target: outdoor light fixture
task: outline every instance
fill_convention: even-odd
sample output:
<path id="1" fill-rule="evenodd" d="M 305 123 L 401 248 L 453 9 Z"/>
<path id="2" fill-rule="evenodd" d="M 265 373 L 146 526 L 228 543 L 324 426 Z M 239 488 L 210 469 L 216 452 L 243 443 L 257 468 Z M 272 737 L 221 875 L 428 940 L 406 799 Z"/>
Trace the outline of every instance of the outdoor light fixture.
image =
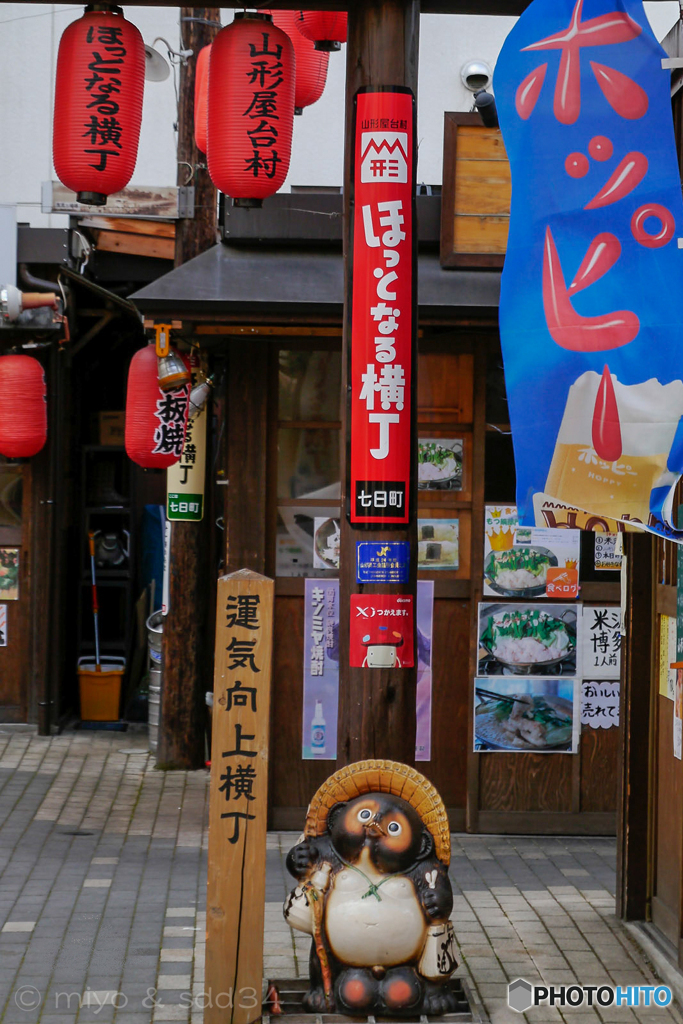
<path id="1" fill-rule="evenodd" d="M 161 390 L 165 392 L 174 391 L 190 383 L 191 379 L 191 371 L 177 351 L 170 345 L 170 334 L 171 326 L 167 324 L 157 324 L 155 327 L 156 335 L 155 352 L 157 357 L 158 385 Z"/>
<path id="2" fill-rule="evenodd" d="M 159 385 L 155 344 L 150 344 L 134 354 L 128 374 L 125 425 L 125 448 L 130 459 L 144 468 L 167 468 L 179 461 L 184 443 L 187 423 L 188 401 L 187 391 L 181 391 L 170 395 L 164 394 Z"/>
<path id="3" fill-rule="evenodd" d="M 295 115 L 302 115 L 305 107 L 312 105 L 320 99 L 326 84 L 329 62 L 329 51 L 317 49 L 312 40 L 300 32 L 297 26 L 298 12 L 290 11 L 272 11 L 273 23 L 286 32 L 293 44 L 296 60 L 295 99 Z"/>
<path id="4" fill-rule="evenodd" d="M 0 454 L 8 458 L 26 458 L 36 455 L 44 446 L 47 436 L 47 420 L 46 387 L 43 367 L 35 358 L 23 355 L 7 355 L 0 358 Z"/>
<path id="5" fill-rule="evenodd" d="M 39 293 L 24 293 L 14 286 L 8 284 L 0 289 L 0 315 L 3 322 L 15 322 L 25 309 L 31 309 L 49 307 L 57 310 L 57 297 L 55 292 Z"/>
<path id="6" fill-rule="evenodd" d="M 344 12 L 306 11 L 297 11 L 295 16 L 297 29 L 304 37 L 314 42 L 316 50 L 331 52 L 341 50 L 341 44 L 347 42 L 348 22 L 348 14 Z"/>
<path id="7" fill-rule="evenodd" d="M 490 85 L 492 81 L 492 71 L 490 66 L 484 60 L 471 60 L 464 65 L 461 70 L 461 79 L 464 86 L 470 91 L 474 93 L 487 89 Z"/>
<path id="8" fill-rule="evenodd" d="M 495 128 L 499 127 L 498 115 L 494 95 L 483 90 L 476 93 L 474 97 L 474 105 L 480 115 L 485 126 L 489 128 Z"/>
<path id="9" fill-rule="evenodd" d="M 121 8 L 96 3 L 86 8 L 85 14 L 66 28 L 60 40 L 56 76 L 53 131 L 53 159 L 58 178 L 68 188 L 76 192 L 79 203 L 103 206 L 108 196 L 121 190 L 128 184 L 135 168 L 141 123 L 145 72 L 145 49 L 140 31 L 124 18 Z M 98 76 L 97 68 L 111 67 L 114 61 L 117 74 L 109 83 L 106 70 Z"/>
<path id="10" fill-rule="evenodd" d="M 264 13 L 245 14 L 238 11 L 233 22 L 218 33 L 212 43 L 208 96 L 207 162 L 210 176 L 216 188 L 228 196 L 239 206 L 260 207 L 264 198 L 276 193 L 283 185 L 289 169 L 295 105 L 295 51 L 289 36 L 274 24 L 271 16 Z M 259 67 L 266 80 L 272 74 L 274 84 L 268 92 L 267 102 L 254 112 L 255 96 L 253 83 L 254 67 L 252 54 L 259 54 Z"/>
<path id="11" fill-rule="evenodd" d="M 202 410 L 206 403 L 213 387 L 214 379 L 213 375 L 194 386 L 190 392 L 188 420 L 190 420 Z"/>
<path id="12" fill-rule="evenodd" d="M 150 81 L 158 82 L 166 80 L 170 74 L 170 69 L 169 65 L 162 55 L 151 45 L 145 43 L 144 47 L 145 61 L 145 80 Z"/>
<path id="13" fill-rule="evenodd" d="M 194 117 L 194 133 L 197 149 L 204 154 L 207 152 L 208 104 L 208 81 L 209 63 L 212 45 L 211 43 L 201 49 L 197 56 L 195 72 Z"/>

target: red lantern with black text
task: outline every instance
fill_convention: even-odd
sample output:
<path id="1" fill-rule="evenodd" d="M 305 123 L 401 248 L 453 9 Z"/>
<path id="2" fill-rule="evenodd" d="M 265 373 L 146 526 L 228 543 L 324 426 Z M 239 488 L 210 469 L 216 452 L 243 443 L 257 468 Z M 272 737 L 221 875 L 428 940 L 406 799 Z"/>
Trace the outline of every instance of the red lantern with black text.
<path id="1" fill-rule="evenodd" d="M 298 31 L 306 38 L 313 41 L 317 50 L 326 51 L 335 51 L 340 50 L 341 44 L 347 42 L 347 30 L 348 16 L 346 12 L 304 11 L 297 11 L 295 16 Z"/>
<path id="2" fill-rule="evenodd" d="M 221 30 L 213 41 L 209 70 L 208 105 L 208 169 L 214 185 L 239 205 L 260 206 L 263 199 L 275 193 L 284 184 L 290 163 L 295 94 L 295 52 L 289 36 L 273 24 L 271 15 L 236 13 L 234 22 Z"/>
<path id="3" fill-rule="evenodd" d="M 295 114 L 302 114 L 304 108 L 313 104 L 319 100 L 324 90 L 327 78 L 329 59 L 329 52 L 317 51 L 311 40 L 304 37 L 296 28 L 297 14 L 293 11 L 272 11 L 273 23 L 287 33 L 294 46 L 296 61 Z"/>
<path id="4" fill-rule="evenodd" d="M 156 349 L 153 343 L 138 351 L 131 361 L 128 377 L 125 424 L 125 448 L 130 459 L 144 468 L 167 468 L 178 461 L 182 453 L 187 423 L 189 390 L 188 386 L 173 392 L 163 392 L 159 386 Z"/>
<path id="5" fill-rule="evenodd" d="M 64 185 L 77 193 L 78 201 L 92 205 L 104 205 L 108 196 L 121 190 L 127 185 L 135 169 L 142 114 L 145 64 L 144 45 L 139 30 L 124 18 L 119 7 L 106 10 L 90 10 L 68 26 L 61 37 L 57 61 L 53 131 L 53 158 L 57 176 Z"/>
<path id="6" fill-rule="evenodd" d="M 42 365 L 34 358 L 23 355 L 0 356 L 0 454 L 8 458 L 26 458 L 36 455 L 45 445 L 47 434 L 47 417 L 45 377 Z"/>
<path id="7" fill-rule="evenodd" d="M 197 57 L 195 76 L 194 115 L 194 132 L 197 149 L 203 153 L 207 153 L 207 118 L 208 96 L 208 70 L 212 43 L 201 49 Z"/>

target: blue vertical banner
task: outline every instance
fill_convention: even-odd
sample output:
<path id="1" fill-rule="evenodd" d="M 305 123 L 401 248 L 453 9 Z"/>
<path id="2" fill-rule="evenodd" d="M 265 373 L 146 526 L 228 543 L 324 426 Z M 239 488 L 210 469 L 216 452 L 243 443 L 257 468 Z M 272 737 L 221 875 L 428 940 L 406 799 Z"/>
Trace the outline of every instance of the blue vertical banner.
<path id="1" fill-rule="evenodd" d="M 683 247 L 683 202 L 671 111 L 670 72 L 661 67 L 666 55 L 654 36 L 640 0 L 533 0 L 511 31 L 499 56 L 494 81 L 499 118 L 511 166 L 512 196 L 510 231 L 501 291 L 500 326 L 517 473 L 517 501 L 521 525 L 548 525 L 540 509 L 569 506 L 590 514 L 631 523 L 680 542 L 672 511 L 673 492 L 683 469 Z"/>

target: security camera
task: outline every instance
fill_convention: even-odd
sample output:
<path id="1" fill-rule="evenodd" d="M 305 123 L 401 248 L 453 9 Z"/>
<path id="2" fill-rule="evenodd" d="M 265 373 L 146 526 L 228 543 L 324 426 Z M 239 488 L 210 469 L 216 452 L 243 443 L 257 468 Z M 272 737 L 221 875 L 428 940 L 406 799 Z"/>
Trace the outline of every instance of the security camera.
<path id="1" fill-rule="evenodd" d="M 489 65 L 485 61 L 479 60 L 471 60 L 464 65 L 461 70 L 461 79 L 465 87 L 470 91 L 474 93 L 487 89 L 490 85 L 492 81 L 492 71 Z"/>

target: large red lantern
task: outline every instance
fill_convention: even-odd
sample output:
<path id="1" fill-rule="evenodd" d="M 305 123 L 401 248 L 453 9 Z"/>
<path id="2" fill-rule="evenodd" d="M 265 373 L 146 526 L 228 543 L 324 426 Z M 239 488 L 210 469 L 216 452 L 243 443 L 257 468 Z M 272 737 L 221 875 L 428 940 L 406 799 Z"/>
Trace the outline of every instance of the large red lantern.
<path id="1" fill-rule="evenodd" d="M 311 40 L 303 36 L 297 29 L 297 14 L 293 11 L 272 11 L 273 23 L 287 33 L 294 46 L 296 61 L 295 114 L 302 114 L 304 108 L 317 102 L 323 93 L 327 77 L 329 61 L 329 52 L 317 51 Z"/>
<path id="2" fill-rule="evenodd" d="M 158 379 L 158 364 L 155 346 L 151 344 L 138 351 L 131 361 L 128 377 L 125 425 L 125 448 L 130 459 L 145 468 L 167 468 L 179 461 L 184 443 L 187 422 L 189 387 L 172 392 L 164 392 L 160 389 Z"/>
<path id="3" fill-rule="evenodd" d="M 194 112 L 194 132 L 197 149 L 203 153 L 207 153 L 207 117 L 208 95 L 208 70 L 212 44 L 209 44 L 201 49 L 197 57 L 195 77 Z"/>
<path id="4" fill-rule="evenodd" d="M 92 205 L 104 205 L 108 195 L 118 192 L 128 184 L 136 164 L 142 112 L 145 64 L 144 45 L 139 30 L 124 18 L 119 8 L 114 7 L 106 11 L 86 9 L 86 13 L 68 26 L 61 37 L 57 63 L 53 132 L 53 157 L 57 175 L 62 183 L 78 194 L 78 201 Z"/>
<path id="5" fill-rule="evenodd" d="M 277 192 L 286 179 L 290 163 L 295 93 L 295 56 L 293 44 L 285 32 L 274 25 L 270 15 L 236 13 L 234 22 L 222 29 L 213 41 L 209 71 L 208 108 L 208 169 L 214 185 L 235 201 L 236 205 L 259 206 L 264 198 Z"/>
<path id="6" fill-rule="evenodd" d="M 8 458 L 26 458 L 36 455 L 44 446 L 47 435 L 46 385 L 43 368 L 35 358 L 23 355 L 0 356 L 0 454 Z"/>
<path id="7" fill-rule="evenodd" d="M 348 16 L 346 12 L 304 11 L 297 11 L 295 16 L 298 30 L 304 37 L 314 42 L 316 50 L 325 51 L 336 51 L 341 48 L 341 44 L 347 42 L 347 28 Z"/>

